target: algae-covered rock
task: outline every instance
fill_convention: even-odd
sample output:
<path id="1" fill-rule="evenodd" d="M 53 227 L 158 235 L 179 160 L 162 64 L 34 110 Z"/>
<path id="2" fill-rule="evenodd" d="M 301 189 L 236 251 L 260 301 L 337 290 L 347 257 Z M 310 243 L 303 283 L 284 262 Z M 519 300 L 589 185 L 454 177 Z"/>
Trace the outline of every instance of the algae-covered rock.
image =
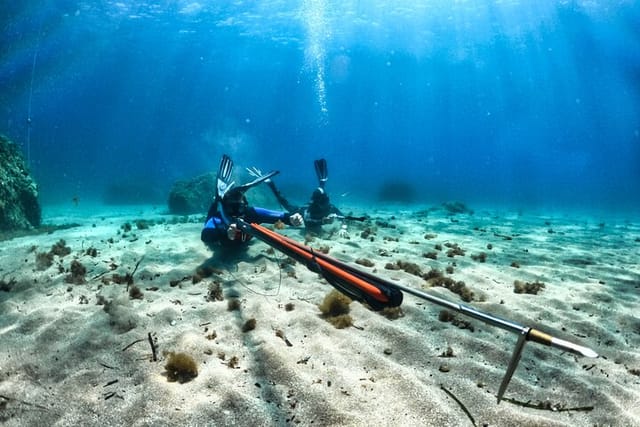
<path id="1" fill-rule="evenodd" d="M 215 195 L 215 174 L 210 173 L 198 176 L 190 180 L 179 181 L 174 184 L 170 192 L 168 202 L 170 214 L 185 215 L 199 213 L 206 213 Z"/>
<path id="2" fill-rule="evenodd" d="M 30 174 L 20 151 L 16 145 L 5 136 L 0 135 L 0 231 L 10 231 L 24 229 L 30 229 L 41 225 L 41 209 L 38 199 L 38 192 L 37 185 Z"/>

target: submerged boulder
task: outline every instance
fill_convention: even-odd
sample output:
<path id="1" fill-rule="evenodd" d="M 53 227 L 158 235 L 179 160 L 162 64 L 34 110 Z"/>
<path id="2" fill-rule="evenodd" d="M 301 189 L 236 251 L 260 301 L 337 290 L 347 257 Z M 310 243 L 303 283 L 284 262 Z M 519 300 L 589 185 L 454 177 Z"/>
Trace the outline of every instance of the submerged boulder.
<path id="1" fill-rule="evenodd" d="M 16 145 L 5 136 L 0 135 L 0 231 L 10 231 L 24 229 L 30 229 L 41 225 L 41 209 L 38 199 L 38 192 L 37 185 L 30 174 L 20 151 Z"/>
<path id="2" fill-rule="evenodd" d="M 216 191 L 215 187 L 216 177 L 214 173 L 203 174 L 190 180 L 179 181 L 174 184 L 170 192 L 168 203 L 170 213 L 180 215 L 186 215 L 199 213 L 206 214 L 213 199 Z"/>

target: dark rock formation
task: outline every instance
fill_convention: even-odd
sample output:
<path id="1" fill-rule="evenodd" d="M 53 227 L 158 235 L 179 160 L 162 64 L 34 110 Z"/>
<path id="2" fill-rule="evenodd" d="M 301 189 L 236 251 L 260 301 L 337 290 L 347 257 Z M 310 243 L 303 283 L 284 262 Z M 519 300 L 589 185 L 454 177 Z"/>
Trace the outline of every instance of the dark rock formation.
<path id="1" fill-rule="evenodd" d="M 378 192 L 378 197 L 380 201 L 394 203 L 412 203 L 416 201 L 417 194 L 413 185 L 405 181 L 397 180 L 383 183 Z"/>
<path id="2" fill-rule="evenodd" d="M 5 136 L 0 135 L 0 231 L 8 231 L 24 229 L 30 229 L 41 225 L 41 208 L 37 198 L 38 196 L 37 185 L 30 175 L 21 153 L 17 146 Z"/>
<path id="3" fill-rule="evenodd" d="M 193 214 L 197 213 L 206 214 L 213 199 L 214 201 L 216 176 L 213 172 L 199 176 L 187 181 L 179 181 L 174 184 L 170 192 L 168 203 L 170 213 L 174 214 L 183 215 Z"/>

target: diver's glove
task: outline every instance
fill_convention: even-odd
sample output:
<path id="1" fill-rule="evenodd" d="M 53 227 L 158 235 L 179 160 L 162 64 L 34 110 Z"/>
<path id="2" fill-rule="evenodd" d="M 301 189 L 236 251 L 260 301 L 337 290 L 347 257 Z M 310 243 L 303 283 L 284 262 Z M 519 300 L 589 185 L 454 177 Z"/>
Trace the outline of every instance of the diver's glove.
<path id="1" fill-rule="evenodd" d="M 246 168 L 247 172 L 252 176 L 256 178 L 259 178 L 263 176 L 262 171 L 256 167 L 254 166 L 250 168 Z M 265 183 L 269 183 L 271 182 L 270 178 L 266 178 L 268 179 L 264 180 Z"/>
<path id="2" fill-rule="evenodd" d="M 304 220 L 301 214 L 297 213 L 295 213 L 289 217 L 289 221 L 291 225 L 295 227 L 299 227 L 304 226 Z"/>

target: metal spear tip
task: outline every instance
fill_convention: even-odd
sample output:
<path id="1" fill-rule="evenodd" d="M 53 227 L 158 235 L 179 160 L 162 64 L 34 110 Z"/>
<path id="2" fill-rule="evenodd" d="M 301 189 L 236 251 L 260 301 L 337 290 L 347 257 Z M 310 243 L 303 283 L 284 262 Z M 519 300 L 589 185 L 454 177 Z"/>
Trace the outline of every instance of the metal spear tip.
<path id="1" fill-rule="evenodd" d="M 595 351 L 591 349 L 586 347 L 582 347 L 581 350 L 581 354 L 586 357 L 595 358 L 599 357 L 598 356 L 598 355 Z"/>
<path id="2" fill-rule="evenodd" d="M 557 338 L 553 337 L 550 344 L 555 347 L 586 357 L 597 358 L 598 354 L 593 350 L 589 348 L 572 342 Z"/>

